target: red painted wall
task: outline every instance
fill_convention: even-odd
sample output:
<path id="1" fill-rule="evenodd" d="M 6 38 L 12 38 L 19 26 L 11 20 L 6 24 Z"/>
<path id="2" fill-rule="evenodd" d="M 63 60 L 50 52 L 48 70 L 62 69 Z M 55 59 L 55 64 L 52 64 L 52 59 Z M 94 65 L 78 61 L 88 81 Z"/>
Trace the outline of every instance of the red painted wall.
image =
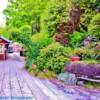
<path id="1" fill-rule="evenodd" d="M 5 46 L 6 49 L 9 43 L 6 41 L 2 39 L 0 39 L 0 44 L 4 44 Z M 6 58 L 6 52 L 3 53 L 5 54 L 0 54 L 0 60 L 5 60 Z"/>

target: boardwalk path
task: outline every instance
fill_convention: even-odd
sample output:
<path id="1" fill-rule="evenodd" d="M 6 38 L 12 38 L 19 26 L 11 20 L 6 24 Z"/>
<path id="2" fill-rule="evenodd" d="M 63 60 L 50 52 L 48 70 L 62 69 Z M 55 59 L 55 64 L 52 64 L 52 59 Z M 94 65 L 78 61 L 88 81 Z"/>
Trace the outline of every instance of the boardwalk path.
<path id="1" fill-rule="evenodd" d="M 100 100 L 100 96 L 99 93 L 93 92 L 92 96 L 91 93 L 81 89 L 77 88 L 64 88 L 64 92 L 63 90 L 58 88 L 56 85 L 51 82 L 47 80 L 41 80 L 32 76 L 24 69 L 23 70 L 24 62 L 17 61 L 13 60 L 8 60 L 4 61 L 1 61 L 0 64 L 0 100 L 2 99 L 3 100 Z"/>

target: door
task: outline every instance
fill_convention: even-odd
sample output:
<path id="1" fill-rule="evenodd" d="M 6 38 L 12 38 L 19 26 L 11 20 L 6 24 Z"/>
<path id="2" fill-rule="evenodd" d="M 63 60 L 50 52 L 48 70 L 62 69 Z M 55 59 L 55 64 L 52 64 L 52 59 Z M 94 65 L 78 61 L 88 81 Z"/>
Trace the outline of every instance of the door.
<path id="1" fill-rule="evenodd" d="M 4 44 L 0 44 L 0 60 L 5 60 L 6 58 L 5 45 Z"/>
<path id="2" fill-rule="evenodd" d="M 5 52 L 5 45 L 4 44 L 0 44 L 0 54 L 4 54 Z"/>

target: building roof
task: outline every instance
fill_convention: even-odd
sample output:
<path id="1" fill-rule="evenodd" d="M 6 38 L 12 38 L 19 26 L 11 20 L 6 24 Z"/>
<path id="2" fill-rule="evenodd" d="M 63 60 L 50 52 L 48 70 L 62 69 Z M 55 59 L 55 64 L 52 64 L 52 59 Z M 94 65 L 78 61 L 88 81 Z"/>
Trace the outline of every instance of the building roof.
<path id="1" fill-rule="evenodd" d="M 9 43 L 13 42 L 12 41 L 2 36 L 0 36 L 0 39 L 2 39 L 7 42 Z"/>

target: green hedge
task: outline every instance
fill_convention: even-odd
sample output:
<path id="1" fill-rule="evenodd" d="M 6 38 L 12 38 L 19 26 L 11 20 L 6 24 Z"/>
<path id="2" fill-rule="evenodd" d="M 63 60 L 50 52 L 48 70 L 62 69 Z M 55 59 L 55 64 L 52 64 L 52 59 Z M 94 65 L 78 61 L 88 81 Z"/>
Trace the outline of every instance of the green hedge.
<path id="1" fill-rule="evenodd" d="M 99 38 L 100 40 L 100 13 L 96 14 L 98 15 L 95 15 L 91 21 L 90 25 L 89 26 L 89 32 L 95 37 Z"/>
<path id="2" fill-rule="evenodd" d="M 37 59 L 37 63 L 38 67 L 40 70 L 47 69 L 51 70 L 57 73 L 60 73 L 64 71 L 64 67 L 65 63 L 67 63 L 69 60 L 69 55 L 71 51 L 71 49 L 69 48 L 66 49 L 66 48 L 62 46 L 58 43 L 53 43 L 50 45 L 46 48 L 45 48 L 40 51 L 40 54 Z"/>

